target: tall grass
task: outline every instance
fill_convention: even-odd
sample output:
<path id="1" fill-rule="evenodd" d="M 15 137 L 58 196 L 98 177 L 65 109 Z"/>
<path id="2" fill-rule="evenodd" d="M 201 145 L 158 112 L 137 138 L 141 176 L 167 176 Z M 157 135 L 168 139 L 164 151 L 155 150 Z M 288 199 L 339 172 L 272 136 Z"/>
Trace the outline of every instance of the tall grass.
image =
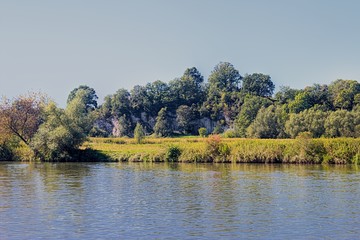
<path id="1" fill-rule="evenodd" d="M 88 142 L 84 144 L 83 148 L 90 148 L 101 153 L 102 156 L 106 156 L 109 161 L 125 161 L 162 162 L 166 161 L 173 162 L 218 162 L 241 163 L 276 163 L 319 164 L 323 163 L 330 164 L 360 164 L 360 139 L 349 138 L 323 139 L 300 138 L 296 139 L 257 139 L 221 138 L 217 136 L 211 136 L 207 138 L 145 138 L 141 144 L 137 144 L 134 139 L 126 138 L 90 138 Z"/>

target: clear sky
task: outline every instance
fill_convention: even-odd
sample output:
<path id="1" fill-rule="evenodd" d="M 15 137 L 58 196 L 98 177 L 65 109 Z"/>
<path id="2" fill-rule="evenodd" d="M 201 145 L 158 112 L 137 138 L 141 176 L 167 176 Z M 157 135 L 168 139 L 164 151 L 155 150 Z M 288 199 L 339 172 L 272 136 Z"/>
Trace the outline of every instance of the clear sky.
<path id="1" fill-rule="evenodd" d="M 95 89 L 101 99 L 106 95 L 115 93 L 118 88 L 130 89 L 135 85 L 142 85 L 159 79 L 166 82 L 182 75 L 186 68 L 195 66 L 206 78 L 219 61 L 231 62 L 242 74 L 258 72 L 269 74 L 276 86 L 287 85 L 297 89 L 317 83 L 329 83 L 339 78 L 360 80 L 360 0 L 235 0 L 131 0 L 127 1 L 115 0 L 0 0 L 0 94 L 10 98 L 31 91 L 40 91 L 46 93 L 56 101 L 60 106 L 64 106 L 69 92 L 81 84 L 85 84 Z"/>

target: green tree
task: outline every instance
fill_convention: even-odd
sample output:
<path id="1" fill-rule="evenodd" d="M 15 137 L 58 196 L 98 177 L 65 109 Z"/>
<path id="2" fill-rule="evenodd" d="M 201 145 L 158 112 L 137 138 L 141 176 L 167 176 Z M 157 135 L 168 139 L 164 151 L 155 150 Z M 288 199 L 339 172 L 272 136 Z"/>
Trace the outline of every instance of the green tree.
<path id="1" fill-rule="evenodd" d="M 86 107 L 88 111 L 91 111 L 96 109 L 98 105 L 97 106 L 97 101 L 98 97 L 94 89 L 86 85 L 80 85 L 79 87 L 72 90 L 68 96 L 67 102 L 68 104 L 74 99 L 77 94 L 78 90 L 79 92 L 80 90 L 85 92 L 85 94 L 83 98 L 83 101 L 85 101 Z"/>
<path id="2" fill-rule="evenodd" d="M 275 86 L 273 82 L 271 80 L 271 76 L 260 73 L 252 73 L 254 74 L 247 75 L 243 78 L 242 91 L 249 94 L 265 97 L 269 97 L 272 96 Z"/>
<path id="3" fill-rule="evenodd" d="M 284 111 L 280 108 L 272 105 L 266 108 L 262 107 L 259 111 L 256 117 L 247 129 L 247 136 L 254 138 L 272 138 L 285 137 L 285 121 L 286 117 Z"/>
<path id="4" fill-rule="evenodd" d="M 261 107 L 267 107 L 271 105 L 272 103 L 271 101 L 265 98 L 251 95 L 247 96 L 235 121 L 234 126 L 235 131 L 238 137 L 246 137 L 246 130 L 250 125 L 256 117 L 257 114 Z"/>
<path id="5" fill-rule="evenodd" d="M 232 64 L 227 62 L 220 62 L 219 64 L 215 66 L 208 79 L 210 86 L 210 88 L 218 90 L 220 92 L 229 92 L 238 91 L 242 77 Z"/>
<path id="6" fill-rule="evenodd" d="M 182 131 L 186 134 L 187 133 L 195 133 L 196 122 L 195 121 L 197 117 L 196 115 L 196 111 L 194 108 L 184 105 L 180 105 L 176 111 L 176 120 L 178 124 L 180 130 Z"/>
<path id="7" fill-rule="evenodd" d="M 182 77 L 174 80 L 169 83 L 169 87 L 171 92 L 173 105 L 175 107 L 182 105 L 186 105 L 190 106 L 194 104 L 201 104 L 205 97 L 203 82 L 203 77 L 199 71 L 195 67 L 186 69 Z"/>
<path id="8" fill-rule="evenodd" d="M 236 102 L 236 97 L 239 90 L 242 77 L 232 64 L 225 62 L 220 62 L 214 69 L 211 73 L 208 79 L 207 98 L 202 107 L 202 112 L 206 112 L 210 114 L 211 119 L 218 121 L 224 119 L 225 113 L 232 109 Z"/>
<path id="9" fill-rule="evenodd" d="M 350 112 L 345 110 L 336 110 L 338 111 L 331 112 L 325 122 L 326 136 L 331 137 L 359 137 L 360 135 L 360 115 L 358 114 L 354 111 Z"/>
<path id="10" fill-rule="evenodd" d="M 88 113 L 88 109 L 86 104 L 83 100 L 86 95 L 86 91 L 78 91 L 73 100 L 69 102 L 65 110 L 58 108 L 54 103 L 50 103 L 45 107 L 44 114 L 44 121 L 40 126 L 31 143 L 31 147 L 36 150 L 38 156 L 41 160 L 48 161 L 54 161 L 70 159 L 86 139 L 89 132 L 93 124 L 93 115 Z"/>
<path id="11" fill-rule="evenodd" d="M 145 137 L 145 133 L 143 128 L 141 124 L 138 122 L 136 125 L 134 132 L 134 137 L 137 143 L 140 144 L 144 138 Z"/>
<path id="12" fill-rule="evenodd" d="M 313 107 L 315 108 L 307 109 L 297 114 L 290 114 L 289 119 L 285 124 L 286 128 L 286 132 L 293 138 L 297 137 L 299 133 L 304 132 L 309 132 L 315 137 L 319 137 L 325 134 L 325 128 L 324 126 L 328 113 L 318 109 L 319 108 Z"/>
<path id="13" fill-rule="evenodd" d="M 314 103 L 312 98 L 309 92 L 305 91 L 300 91 L 297 95 L 296 93 L 295 99 L 289 103 L 289 109 L 291 113 L 299 113 L 314 106 Z"/>
<path id="14" fill-rule="evenodd" d="M 284 104 L 288 103 L 293 100 L 295 99 L 295 97 L 299 91 L 300 90 L 293 89 L 288 86 L 280 86 L 280 90 L 275 94 L 275 98 L 280 104 Z"/>
<path id="15" fill-rule="evenodd" d="M 131 90 L 130 95 L 131 95 L 130 100 L 131 106 L 134 111 L 139 113 L 144 112 L 150 112 L 152 103 L 146 88 L 145 86 L 141 86 L 137 85 Z"/>
<path id="16" fill-rule="evenodd" d="M 360 93 L 360 83 L 354 80 L 344 80 L 340 79 L 333 82 L 329 85 L 329 88 L 331 99 L 335 108 L 339 109 L 350 110 L 353 108 L 354 104 L 354 99 L 356 95 Z"/>
<path id="17" fill-rule="evenodd" d="M 165 107 L 160 110 L 157 117 L 156 118 L 156 122 L 154 128 L 154 132 L 157 137 L 166 137 L 171 136 L 172 132 L 171 123 L 169 118 L 167 115 L 167 108 Z"/>
<path id="18" fill-rule="evenodd" d="M 130 93 L 125 89 L 119 89 L 115 94 L 111 96 L 111 106 L 112 116 L 119 117 L 123 116 L 125 113 L 125 115 L 129 115 L 131 110 L 130 103 Z"/>

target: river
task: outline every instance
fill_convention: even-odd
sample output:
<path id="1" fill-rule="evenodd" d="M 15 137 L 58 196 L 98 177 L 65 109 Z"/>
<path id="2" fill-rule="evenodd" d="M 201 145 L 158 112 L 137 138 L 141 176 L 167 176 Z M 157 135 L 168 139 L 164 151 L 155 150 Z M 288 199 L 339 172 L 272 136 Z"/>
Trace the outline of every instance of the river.
<path id="1" fill-rule="evenodd" d="M 142 163 L 4 163 L 0 163 L 0 240 L 11 239 L 321 239 L 357 239 L 360 235 L 360 170 L 355 166 L 288 165 L 240 164 L 188 164 Z"/>

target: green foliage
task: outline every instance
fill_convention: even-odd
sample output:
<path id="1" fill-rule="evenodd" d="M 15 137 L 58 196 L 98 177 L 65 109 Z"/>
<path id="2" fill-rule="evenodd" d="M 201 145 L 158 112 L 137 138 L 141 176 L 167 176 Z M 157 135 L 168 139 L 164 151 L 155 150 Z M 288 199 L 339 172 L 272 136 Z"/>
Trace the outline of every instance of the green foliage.
<path id="1" fill-rule="evenodd" d="M 108 137 L 109 135 L 110 134 L 106 131 L 96 126 L 93 126 L 91 130 L 89 132 L 89 136 L 92 137 Z"/>
<path id="2" fill-rule="evenodd" d="M 116 117 L 120 117 L 124 115 L 128 115 L 130 111 L 130 93 L 125 89 L 119 89 L 115 94 L 110 97 L 111 99 L 110 103 L 111 105 L 111 114 Z"/>
<path id="3" fill-rule="evenodd" d="M 92 127 L 93 119 L 92 115 L 88 113 L 86 103 L 82 100 L 86 92 L 82 91 L 78 91 L 74 99 L 70 102 L 65 110 L 59 109 L 53 102 L 47 105 L 44 112 L 44 123 L 40 125 L 39 129 L 35 135 L 31 144 L 32 150 L 33 148 L 38 158 L 44 161 L 55 161 L 72 159 L 72 157 L 76 151 L 86 139 L 88 133 Z"/>
<path id="4" fill-rule="evenodd" d="M 184 105 L 180 105 L 176 111 L 176 120 L 178 124 L 179 128 L 179 130 L 184 132 L 185 134 L 190 133 L 195 133 L 196 122 L 195 122 L 197 118 L 196 114 L 196 110 L 194 108 Z"/>
<path id="5" fill-rule="evenodd" d="M 340 79 L 333 82 L 329 85 L 329 90 L 333 104 L 336 108 L 348 110 L 352 109 L 355 103 L 355 96 L 360 93 L 360 83 L 354 80 L 344 80 Z"/>
<path id="6" fill-rule="evenodd" d="M 239 89 L 240 82 L 242 78 L 242 77 L 232 64 L 227 62 L 220 62 L 219 64 L 215 66 L 213 71 L 211 73 L 208 80 L 210 85 L 210 88 L 216 90 L 220 92 L 229 92 L 238 91 Z"/>
<path id="7" fill-rule="evenodd" d="M 86 109 L 89 111 L 95 110 L 97 107 L 97 101 L 98 97 L 96 94 L 95 90 L 86 85 L 80 85 L 79 87 L 72 90 L 69 95 L 67 101 L 68 104 L 75 98 L 79 90 L 84 91 L 83 100 L 86 106 Z"/>
<path id="8" fill-rule="evenodd" d="M 269 97 L 272 96 L 275 86 L 273 82 L 272 83 L 271 78 L 269 75 L 265 75 L 260 73 L 252 73 L 254 74 L 247 75 L 243 78 L 242 91 L 249 94 L 265 97 Z"/>
<path id="9" fill-rule="evenodd" d="M 137 123 L 134 131 L 134 137 L 137 143 L 140 144 L 145 137 L 145 133 L 143 128 L 141 124 L 139 123 Z"/>
<path id="10" fill-rule="evenodd" d="M 166 160 L 169 162 L 177 162 L 182 151 L 181 150 L 179 146 L 174 145 L 170 145 L 166 150 Z"/>
<path id="11" fill-rule="evenodd" d="M 237 118 L 234 125 L 237 136 L 242 137 L 246 137 L 246 131 L 247 129 L 255 118 L 256 118 L 257 114 L 261 107 L 266 107 L 270 105 L 271 105 L 271 101 L 265 98 L 256 96 L 247 96 L 244 103 L 241 107 L 241 109 Z"/>
<path id="12" fill-rule="evenodd" d="M 207 134 L 207 129 L 203 127 L 201 128 L 199 128 L 198 131 L 200 137 L 206 137 L 208 133 Z"/>
<path id="13" fill-rule="evenodd" d="M 354 111 L 350 112 L 345 110 L 338 110 L 334 112 L 331 112 L 325 122 L 326 136 L 331 137 L 360 137 L 360 114 Z"/>
<path id="14" fill-rule="evenodd" d="M 296 95 L 294 100 L 289 103 L 289 109 L 291 113 L 299 113 L 307 109 L 311 108 L 314 104 L 313 100 L 309 92 L 305 91 L 301 91 Z"/>
<path id="15" fill-rule="evenodd" d="M 194 67 L 186 69 L 182 77 L 175 79 L 169 83 L 169 86 L 171 94 L 171 98 L 170 103 L 171 101 L 174 107 L 181 105 L 186 105 L 190 106 L 194 104 L 198 104 L 198 103 L 203 101 L 205 97 L 205 93 L 203 83 L 204 79 L 200 72 Z"/>
<path id="16" fill-rule="evenodd" d="M 217 134 L 215 135 L 223 133 L 224 130 L 222 125 L 219 123 L 217 123 L 217 124 L 213 130 L 212 134 Z"/>
<path id="17" fill-rule="evenodd" d="M 266 108 L 262 107 L 259 111 L 256 117 L 247 129 L 247 136 L 253 138 L 276 138 L 285 136 L 285 118 L 284 113 L 281 108 L 272 105 Z"/>
<path id="18" fill-rule="evenodd" d="M 231 129 L 227 129 L 223 134 L 224 137 L 227 138 L 234 138 L 236 137 L 236 133 L 235 130 Z"/>
<path id="19" fill-rule="evenodd" d="M 293 89 L 288 86 L 280 86 L 280 90 L 275 94 L 275 99 L 281 104 L 285 104 L 290 102 L 295 99 L 295 97 L 299 91 L 300 90 Z"/>
<path id="20" fill-rule="evenodd" d="M 293 138 L 295 138 L 299 133 L 304 132 L 309 132 L 315 137 L 319 137 L 325 134 L 325 121 L 328 115 L 328 113 L 321 110 L 318 110 L 315 106 L 314 108 L 308 109 L 304 111 L 297 114 L 290 114 L 289 119 L 286 123 L 285 126 L 287 134 L 288 134 Z"/>
<path id="21" fill-rule="evenodd" d="M 154 127 L 154 132 L 157 137 L 167 137 L 171 136 L 172 132 L 172 130 L 169 118 L 167 115 L 167 108 L 162 108 L 159 112 L 157 117 L 156 119 L 156 123 Z"/>

